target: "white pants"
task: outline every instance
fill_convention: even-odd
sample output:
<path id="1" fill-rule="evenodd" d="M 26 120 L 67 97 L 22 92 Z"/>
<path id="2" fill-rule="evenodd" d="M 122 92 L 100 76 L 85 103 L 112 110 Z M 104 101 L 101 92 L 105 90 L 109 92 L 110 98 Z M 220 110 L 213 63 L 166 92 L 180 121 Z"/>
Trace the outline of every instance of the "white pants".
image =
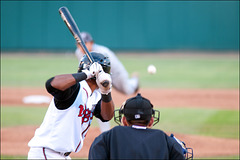
<path id="1" fill-rule="evenodd" d="M 48 159 L 60 159 L 71 160 L 70 156 L 64 156 L 64 153 L 57 152 L 53 150 L 46 148 L 37 148 L 34 147 L 30 148 L 30 149 L 28 153 L 28 160 L 35 159 L 39 159 L 43 160 Z"/>
<path id="2" fill-rule="evenodd" d="M 103 122 L 99 119 L 97 117 L 97 119 L 101 133 L 106 131 L 110 130 L 110 126 L 111 128 L 110 123 L 109 121 L 107 122 Z"/>

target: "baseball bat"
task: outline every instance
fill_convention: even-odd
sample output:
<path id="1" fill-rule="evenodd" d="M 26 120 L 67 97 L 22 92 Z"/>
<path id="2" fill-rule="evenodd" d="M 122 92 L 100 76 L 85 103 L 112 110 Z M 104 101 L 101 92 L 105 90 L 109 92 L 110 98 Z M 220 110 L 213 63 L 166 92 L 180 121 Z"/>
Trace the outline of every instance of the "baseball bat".
<path id="1" fill-rule="evenodd" d="M 77 43 L 81 46 L 84 52 L 87 56 L 90 62 L 91 63 L 95 62 L 94 61 L 93 57 L 92 57 L 87 48 L 85 44 L 80 35 L 80 31 L 75 21 L 72 16 L 67 7 L 64 6 L 59 9 L 59 14 L 60 12 L 61 17 L 65 23 L 75 39 L 76 39 Z"/>
<path id="2" fill-rule="evenodd" d="M 94 60 L 92 56 L 89 52 L 84 42 L 81 37 L 79 28 L 78 27 L 75 21 L 72 16 L 67 7 L 64 6 L 59 8 L 59 12 L 61 16 L 61 17 L 67 26 L 70 31 L 77 42 L 82 48 L 84 52 L 87 56 L 91 64 L 94 63 Z M 109 82 L 107 81 L 105 81 L 101 84 L 105 87 L 108 86 Z"/>

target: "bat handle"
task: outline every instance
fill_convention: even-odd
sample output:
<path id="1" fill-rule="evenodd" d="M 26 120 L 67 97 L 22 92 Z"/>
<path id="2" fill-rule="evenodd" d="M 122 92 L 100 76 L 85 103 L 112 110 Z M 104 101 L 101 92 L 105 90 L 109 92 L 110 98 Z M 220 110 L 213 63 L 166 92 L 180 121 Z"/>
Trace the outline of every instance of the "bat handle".
<path id="1" fill-rule="evenodd" d="M 107 87 L 109 85 L 109 81 L 105 80 L 102 84 L 101 82 L 102 86 Z"/>

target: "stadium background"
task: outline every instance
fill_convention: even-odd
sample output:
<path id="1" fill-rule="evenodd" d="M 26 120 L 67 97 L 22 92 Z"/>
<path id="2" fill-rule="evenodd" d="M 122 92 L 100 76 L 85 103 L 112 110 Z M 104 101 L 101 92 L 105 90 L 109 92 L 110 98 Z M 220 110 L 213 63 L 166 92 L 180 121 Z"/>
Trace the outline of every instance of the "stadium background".
<path id="1" fill-rule="evenodd" d="M 91 33 L 97 43 L 105 45 L 114 50 L 130 74 L 138 70 L 141 80 L 141 93 L 153 101 L 154 106 L 161 111 L 161 120 L 157 127 L 175 135 L 186 142 L 189 146 L 194 148 L 195 158 L 239 159 L 239 1 L 233 1 L 137 1 L 58 1 L 1 1 L 1 159 L 9 158 L 13 159 L 26 158 L 28 148 L 27 143 L 33 135 L 36 128 L 40 125 L 49 104 L 27 104 L 23 103 L 24 96 L 39 94 L 49 96 L 44 89 L 44 84 L 46 79 L 56 74 L 75 72 L 78 63 L 73 53 L 75 49 L 75 41 L 60 17 L 58 10 L 62 5 L 68 7 L 81 31 L 87 31 Z M 72 154 L 72 158 L 86 158 L 88 149 L 93 139 L 99 132 L 97 125 L 94 121 L 86 139 L 83 150 L 77 154 Z M 116 92 L 112 92 L 115 99 L 117 109 L 127 97 Z M 146 72 L 147 65 L 153 63 L 157 68 L 157 73 L 153 76 Z M 111 121 L 112 126 L 117 125 Z"/>
<path id="2" fill-rule="evenodd" d="M 11 49 L 20 50 L 18 49 L 27 50 L 31 49 L 46 50 L 72 49 L 75 47 L 73 38 L 69 36 L 69 32 L 63 22 L 59 15 L 58 10 L 61 6 L 67 6 L 72 14 L 81 31 L 89 31 L 98 43 L 104 44 L 115 50 L 170 50 L 174 49 L 191 50 L 239 50 L 239 1 L 195 1 L 191 2 L 185 1 L 181 2 L 175 1 L 163 2 L 165 1 L 140 1 L 136 2 L 122 1 L 92 1 L 88 2 L 74 1 L 65 2 L 45 1 L 1 1 L 1 47 L 5 50 Z"/>

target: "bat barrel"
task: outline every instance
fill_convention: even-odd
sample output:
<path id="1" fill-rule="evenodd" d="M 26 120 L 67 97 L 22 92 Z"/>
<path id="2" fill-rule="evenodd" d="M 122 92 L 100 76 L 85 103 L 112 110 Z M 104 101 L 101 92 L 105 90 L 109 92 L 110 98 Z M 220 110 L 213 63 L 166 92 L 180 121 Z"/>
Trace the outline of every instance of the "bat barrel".
<path id="1" fill-rule="evenodd" d="M 77 43 L 80 44 L 80 45 L 84 51 L 84 52 L 87 56 L 90 62 L 93 63 L 94 61 L 93 57 L 92 57 L 87 48 L 84 42 L 81 37 L 79 29 L 76 23 L 71 14 L 67 8 L 68 7 L 62 6 L 64 7 L 59 8 L 59 12 L 61 16 L 61 17 L 65 23 L 75 39 L 76 39 Z"/>

